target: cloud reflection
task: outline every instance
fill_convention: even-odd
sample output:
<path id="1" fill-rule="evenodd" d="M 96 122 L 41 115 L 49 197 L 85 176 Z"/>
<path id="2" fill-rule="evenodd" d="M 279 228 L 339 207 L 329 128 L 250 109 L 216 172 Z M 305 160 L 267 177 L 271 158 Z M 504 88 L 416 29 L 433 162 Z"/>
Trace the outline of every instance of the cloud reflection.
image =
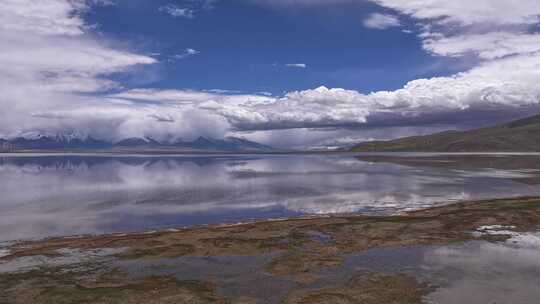
<path id="1" fill-rule="evenodd" d="M 535 188 L 499 176 L 474 175 L 441 168 L 416 168 L 393 164 L 363 162 L 348 156 L 313 156 L 267 156 L 141 157 L 57 156 L 0 158 L 0 232 L 0 240 L 36 238 L 58 235 L 117 232 L 201 224 L 244 221 L 250 219 L 285 217 L 306 214 L 347 213 L 351 212 L 382 213 L 421 208 L 448 201 L 515 195 L 531 194 Z"/>
<path id="2" fill-rule="evenodd" d="M 540 260 L 538 256 L 540 249 L 540 233 L 528 233 L 513 237 L 505 243 L 500 244 L 481 242 L 465 246 L 445 247 L 438 248 L 426 254 L 424 267 L 438 277 L 445 277 L 448 282 L 441 282 L 443 286 L 428 297 L 428 303 L 452 304 L 465 303 L 502 303 L 525 304 L 531 303 L 531 299 L 540 299 L 540 289 L 538 289 L 538 278 L 540 274 Z"/>

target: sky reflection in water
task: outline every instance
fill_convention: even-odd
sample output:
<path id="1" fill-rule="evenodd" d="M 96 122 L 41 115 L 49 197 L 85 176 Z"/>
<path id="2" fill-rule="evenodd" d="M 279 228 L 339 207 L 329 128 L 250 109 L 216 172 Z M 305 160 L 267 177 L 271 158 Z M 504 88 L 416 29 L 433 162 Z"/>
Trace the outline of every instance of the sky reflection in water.
<path id="1" fill-rule="evenodd" d="M 540 194 L 540 188 L 533 182 L 538 172 L 528 167 L 498 169 L 493 167 L 471 168 L 459 166 L 459 170 L 441 166 L 401 164 L 397 162 L 362 161 L 351 155 L 332 155 L 243 156 L 169 156 L 165 157 L 119 156 L 37 156 L 0 158 L 0 241 L 67 235 L 132 231 L 161 228 L 315 214 L 358 212 L 379 214 L 424 207 L 443 202 L 458 200 Z"/>
<path id="2" fill-rule="evenodd" d="M 428 296 L 429 303 L 448 304 L 475 303 L 497 303 L 530 304 L 532 299 L 540 300 L 540 290 L 538 286 L 538 279 L 540 275 L 540 233 L 527 233 L 513 238 L 504 243 L 475 242 L 465 245 L 440 247 L 427 252 L 424 257 L 423 267 L 441 287 Z"/>

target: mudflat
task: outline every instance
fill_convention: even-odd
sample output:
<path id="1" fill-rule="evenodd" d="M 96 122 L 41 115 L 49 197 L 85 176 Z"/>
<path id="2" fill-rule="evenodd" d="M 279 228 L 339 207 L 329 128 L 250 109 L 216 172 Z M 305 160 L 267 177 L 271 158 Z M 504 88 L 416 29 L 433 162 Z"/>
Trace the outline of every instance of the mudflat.
<path id="1" fill-rule="evenodd" d="M 390 216 L 342 215 L 265 221 L 223 226 L 218 225 L 130 234 L 66 237 L 16 243 L 5 249 L 0 260 L 0 303 L 422 303 L 427 294 L 437 288 L 434 283 L 398 272 L 387 273 L 358 269 L 343 269 L 347 256 L 374 249 L 440 245 L 472 241 L 503 242 L 511 238 L 510 234 L 475 233 L 482 227 L 511 227 L 512 233 L 537 231 L 540 226 L 540 198 L 514 198 L 468 202 L 463 202 Z"/>

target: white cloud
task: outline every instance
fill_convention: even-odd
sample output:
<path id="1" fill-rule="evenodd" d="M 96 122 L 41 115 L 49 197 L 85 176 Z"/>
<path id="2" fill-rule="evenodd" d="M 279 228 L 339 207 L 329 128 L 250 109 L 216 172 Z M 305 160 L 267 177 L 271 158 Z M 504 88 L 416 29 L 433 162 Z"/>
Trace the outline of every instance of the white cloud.
<path id="1" fill-rule="evenodd" d="M 193 55 L 198 54 L 201 52 L 194 49 L 188 48 L 187 50 L 186 48 L 186 53 L 190 55 Z"/>
<path id="2" fill-rule="evenodd" d="M 366 94 L 351 90 L 321 87 L 316 89 L 288 93 L 281 97 L 250 95 L 226 95 L 187 91 L 151 91 L 139 90 L 118 94 L 112 97 L 150 100 L 178 104 L 190 104 L 198 108 L 221 116 L 226 119 L 233 129 L 243 131 L 253 130 L 359 127 L 422 125 L 443 121 L 457 124 L 478 118 L 494 111 L 508 115 L 517 115 L 538 106 L 540 99 L 540 91 L 536 84 L 539 79 L 540 56 L 526 56 L 529 58 L 509 58 L 483 64 L 467 72 L 448 77 L 439 77 L 411 81 L 401 89 L 394 91 L 382 91 Z M 510 67 L 514 68 L 513 72 L 504 72 Z"/>
<path id="3" fill-rule="evenodd" d="M 476 2 L 431 0 L 372 0 L 398 14 L 417 19 L 424 49 L 434 55 L 455 57 L 473 54 L 479 58 L 477 66 L 452 76 L 412 80 L 399 90 L 374 92 L 367 94 L 352 90 L 321 87 L 316 89 L 290 92 L 278 97 L 214 91 L 162 90 L 145 88 L 124 90 L 121 85 L 108 77 L 112 74 L 127 71 L 136 65 L 149 65 L 157 62 L 154 58 L 116 47 L 87 33 L 91 30 L 82 18 L 80 13 L 91 8 L 88 1 L 52 0 L 38 3 L 30 0 L 6 0 L 0 4 L 0 41 L 0 91 L 0 106 L 10 111 L 0 111 L 0 136 L 25 131 L 77 130 L 100 138 L 116 138 L 139 136 L 190 138 L 202 135 L 218 137 L 230 132 L 250 133 L 250 138 L 275 143 L 281 142 L 293 145 L 301 141 L 308 146 L 333 137 L 359 138 L 351 128 L 370 127 L 387 128 L 430 125 L 435 123 L 453 125 L 485 119 L 518 116 L 540 108 L 540 37 L 532 27 L 540 11 L 540 4 L 526 0 L 513 3 L 515 10 L 507 9 L 507 1 L 481 0 Z M 104 97 L 84 97 L 80 92 L 97 93 L 114 88 L 118 92 Z M 185 57 L 199 54 L 197 50 L 189 48 L 178 55 Z M 328 4 L 324 1 L 302 1 L 301 5 Z M 305 63 L 290 63 L 287 67 L 306 68 Z M 466 10 L 469 6 L 477 14 L 476 19 Z M 406 132 L 421 132 L 420 128 Z"/>
<path id="4" fill-rule="evenodd" d="M 245 0 L 246 2 L 250 2 L 256 4 L 272 7 L 286 8 L 291 7 L 298 6 L 302 7 L 319 6 L 327 5 L 330 6 L 338 4 L 342 4 L 353 3 L 363 1 L 361 0 Z"/>
<path id="5" fill-rule="evenodd" d="M 401 25 L 399 18 L 396 16 L 388 14 L 373 13 L 369 17 L 364 20 L 363 21 L 364 26 L 369 28 L 376 29 L 385 29 L 393 27 L 397 27 Z"/>
<path id="6" fill-rule="evenodd" d="M 419 36 L 422 40 L 424 49 L 429 52 L 438 55 L 455 57 L 473 53 L 483 60 L 490 60 L 502 57 L 536 52 L 540 50 L 540 35 L 534 31 L 534 26 L 538 25 L 540 13 L 540 2 L 533 0 L 482 0 L 474 1 L 458 0 L 454 1 L 434 0 L 370 0 L 380 5 L 418 20 L 422 30 Z"/>
<path id="7" fill-rule="evenodd" d="M 457 125 L 493 119 L 499 120 L 527 114 L 540 109 L 540 90 L 537 85 L 540 81 L 540 35 L 535 33 L 532 26 L 537 25 L 540 5 L 537 1 L 481 0 L 473 2 L 461 0 L 454 1 L 432 0 L 372 0 L 380 5 L 397 13 L 415 19 L 419 23 L 420 35 L 424 49 L 431 54 L 454 57 L 472 54 L 478 57 L 479 63 L 470 70 L 450 76 L 412 80 L 399 90 L 374 92 L 367 94 L 352 90 L 322 87 L 312 90 L 290 92 L 280 97 L 248 95 L 230 95 L 216 94 L 209 96 L 201 94 L 184 97 L 195 92 L 175 91 L 166 92 L 175 103 L 184 104 L 186 99 L 192 100 L 191 106 L 223 117 L 235 132 L 255 131 L 253 137 L 274 141 L 266 130 L 279 130 L 279 140 L 285 141 L 288 135 L 291 143 L 303 136 L 319 140 L 328 139 L 329 130 L 358 127 L 392 127 L 438 125 Z M 370 26 L 378 28 L 391 25 L 398 26 L 400 21 L 393 15 L 376 14 Z M 327 5 L 352 1 L 299 1 L 283 3 L 281 5 Z M 159 92 L 152 92 L 155 97 L 149 96 L 145 98 L 166 100 Z M 323 134 L 312 129 L 325 130 Z"/>
<path id="8" fill-rule="evenodd" d="M 286 67 L 293 68 L 300 68 L 304 69 L 307 68 L 307 64 L 303 63 L 288 63 L 290 64 L 285 64 Z"/>
<path id="9" fill-rule="evenodd" d="M 158 10 L 167 14 L 175 18 L 185 18 L 192 19 L 196 17 L 196 14 L 203 10 L 209 10 L 213 9 L 215 5 L 218 0 L 187 0 L 189 1 L 184 1 L 183 6 L 181 6 L 174 4 L 169 4 L 159 7 Z"/>
<path id="10" fill-rule="evenodd" d="M 179 7 L 179 6 L 171 4 L 169 4 L 159 8 L 159 11 L 164 12 L 168 14 L 173 17 L 179 17 L 188 18 L 190 19 L 195 17 L 195 10 L 188 8 Z"/>
<path id="11" fill-rule="evenodd" d="M 486 77 L 486 73 L 502 72 L 504 65 L 514 64 L 509 62 L 504 64 L 485 65 L 466 73 L 451 77 L 413 80 L 400 90 L 387 92 L 377 92 L 367 95 L 352 90 L 320 88 L 313 90 L 291 92 L 280 98 L 269 99 L 261 103 L 245 102 L 238 102 L 234 104 L 214 101 L 208 108 L 225 117 L 236 129 L 249 130 L 336 127 L 354 126 L 409 125 L 416 123 L 428 123 L 435 117 L 445 118 L 456 123 L 465 121 L 468 117 L 461 117 L 460 113 L 482 112 L 494 107 L 511 115 L 512 111 L 517 112 L 523 111 L 523 107 L 536 106 L 540 99 L 540 93 L 535 84 L 536 78 L 523 72 L 523 77 L 531 77 L 532 81 L 526 82 L 523 78 L 512 81 L 506 76 L 499 78 Z M 531 58 L 532 67 L 538 67 Z"/>
<path id="12" fill-rule="evenodd" d="M 54 110 L 44 110 L 40 112 L 34 112 L 33 115 L 39 115 L 44 120 L 54 120 L 54 125 L 45 125 L 42 121 L 40 125 L 47 129 L 35 129 L 39 131 L 49 130 L 52 134 L 56 131 L 75 130 L 81 134 L 91 135 L 97 138 L 114 141 L 125 138 L 147 136 L 160 140 L 192 139 L 201 136 L 221 138 L 225 135 L 228 125 L 224 118 L 188 105 L 180 106 L 163 106 L 149 105 L 137 106 L 129 103 L 125 104 L 112 102 L 106 103 L 91 99 L 85 104 L 79 104 L 77 108 L 69 108 Z"/>
<path id="13" fill-rule="evenodd" d="M 483 59 L 495 59 L 511 55 L 533 53 L 540 51 L 540 35 L 536 34 L 531 34 L 498 31 L 481 34 L 465 34 L 437 39 L 427 39 L 424 43 L 425 49 L 435 54 L 445 56 L 462 56 L 468 53 L 472 53 L 477 55 Z"/>
<path id="14" fill-rule="evenodd" d="M 85 2 L 77 1 L 70 2 L 62 0 L 41 1 L 40 4 L 30 0 L 3 0 L 0 4 L 0 20 L 1 18 L 0 29 L 4 32 L 14 31 L 17 32 L 31 32 L 43 35 L 79 35 L 83 33 L 84 21 L 77 16 L 76 12 L 86 8 Z"/>
<path id="15" fill-rule="evenodd" d="M 445 24 L 449 24 L 453 23 L 462 25 L 485 24 L 510 25 L 535 24 L 539 22 L 540 8 L 540 2 L 535 0 L 478 0 L 474 1 L 464 0 L 455 0 L 451 1 L 443 0 L 370 0 L 380 5 L 389 8 L 418 19 L 431 20 L 438 23 Z"/>
<path id="16" fill-rule="evenodd" d="M 108 78 L 109 74 L 124 72 L 137 65 L 147 65 L 157 62 L 154 58 L 133 53 L 128 50 L 114 47 L 113 43 L 100 41 L 86 33 L 92 30 L 82 18 L 82 13 L 101 1 L 82 1 L 56 0 L 40 1 L 20 0 L 14 1 L 8 0 L 0 3 L 0 15 L 2 19 L 0 26 L 0 66 L 0 89 L 2 93 L 0 105 L 4 110 L 0 112 L 0 135 L 6 136 L 28 131 L 47 131 L 80 130 L 87 133 L 98 134 L 109 138 L 121 133 L 129 133 L 138 120 L 141 125 L 151 120 L 149 115 L 159 111 L 150 107 L 135 107 L 119 103 L 105 103 L 98 97 L 85 97 L 79 92 L 94 93 L 113 88 L 122 88 L 120 84 Z"/>
<path id="17" fill-rule="evenodd" d="M 259 130 L 248 137 L 279 145 L 285 143 L 291 145 L 313 145 L 329 138 L 343 136 L 344 132 L 338 128 L 357 127 L 377 127 L 382 131 L 375 136 L 387 138 L 444 129 L 444 125 L 459 125 L 465 123 L 475 123 L 484 119 L 507 119 L 539 110 L 540 90 L 537 85 L 540 78 L 540 55 L 523 55 L 485 63 L 469 71 L 449 77 L 439 77 L 411 81 L 401 89 L 394 91 L 382 91 L 366 94 L 352 90 L 320 88 L 313 90 L 291 92 L 281 97 L 269 97 L 245 95 L 208 95 L 198 94 L 186 97 L 197 107 L 219 115 L 226 119 L 232 128 L 239 131 Z M 175 102 L 182 103 L 186 92 L 168 92 Z M 165 100 L 155 91 L 156 97 L 145 96 L 146 99 Z M 406 130 L 402 127 L 414 125 L 421 128 Z M 389 132 L 388 127 L 400 127 L 400 130 Z M 431 124 L 440 125 L 436 129 Z M 358 130 L 350 132 L 355 134 Z"/>
<path id="18" fill-rule="evenodd" d="M 200 54 L 201 52 L 197 50 L 190 48 L 186 48 L 182 53 L 174 55 L 173 58 L 176 59 L 183 59 L 192 56 Z"/>
<path id="19" fill-rule="evenodd" d="M 133 90 L 127 91 L 111 95 L 110 98 L 119 98 L 131 100 L 146 101 L 154 101 L 166 103 L 187 104 L 193 104 L 199 102 L 206 102 L 220 97 L 220 95 L 211 93 L 187 90 L 167 90 L 145 89 L 135 89 Z"/>

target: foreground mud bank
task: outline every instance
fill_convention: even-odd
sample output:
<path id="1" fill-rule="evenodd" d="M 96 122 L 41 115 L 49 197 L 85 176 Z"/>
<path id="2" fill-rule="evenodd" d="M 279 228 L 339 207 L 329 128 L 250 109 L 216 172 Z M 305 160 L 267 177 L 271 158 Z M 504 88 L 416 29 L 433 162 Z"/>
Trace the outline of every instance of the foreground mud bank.
<path id="1" fill-rule="evenodd" d="M 23 242 L 3 250 L 0 260 L 0 303 L 422 303 L 428 293 L 437 288 L 433 283 L 399 272 L 381 273 L 364 269 L 344 269 L 348 256 L 375 249 L 390 249 L 414 246 L 427 246 L 462 243 L 470 241 L 504 242 L 514 233 L 537 231 L 540 227 L 540 198 L 518 198 L 461 203 L 391 216 L 380 217 L 358 216 L 342 216 L 258 222 L 229 226 L 217 226 L 128 234 L 56 238 L 33 242 Z M 484 228 L 505 227 L 512 230 L 507 233 L 480 233 Z"/>

